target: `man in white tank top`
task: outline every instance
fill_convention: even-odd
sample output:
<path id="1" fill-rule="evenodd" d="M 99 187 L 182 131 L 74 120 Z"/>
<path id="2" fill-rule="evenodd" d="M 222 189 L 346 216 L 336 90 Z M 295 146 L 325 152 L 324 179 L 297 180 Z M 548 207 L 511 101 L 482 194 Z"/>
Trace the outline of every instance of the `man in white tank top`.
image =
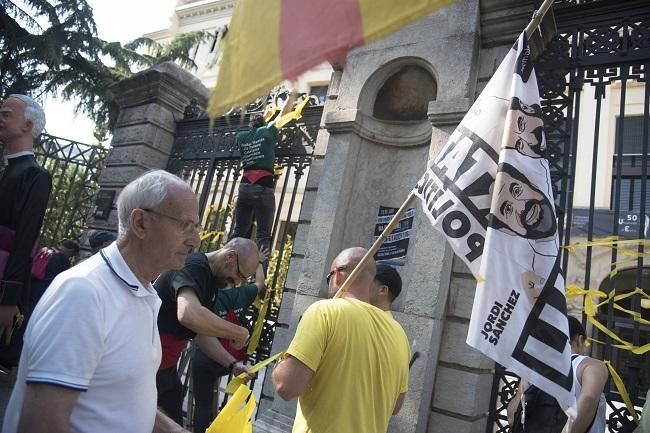
<path id="1" fill-rule="evenodd" d="M 606 404 L 603 391 L 608 379 L 608 372 L 606 366 L 600 361 L 583 355 L 585 347 L 586 337 L 585 330 L 580 321 L 573 317 L 569 316 L 569 330 L 572 353 L 572 362 L 575 384 L 575 393 L 577 400 L 577 419 L 569 421 L 569 433 L 604 433 L 606 428 Z"/>

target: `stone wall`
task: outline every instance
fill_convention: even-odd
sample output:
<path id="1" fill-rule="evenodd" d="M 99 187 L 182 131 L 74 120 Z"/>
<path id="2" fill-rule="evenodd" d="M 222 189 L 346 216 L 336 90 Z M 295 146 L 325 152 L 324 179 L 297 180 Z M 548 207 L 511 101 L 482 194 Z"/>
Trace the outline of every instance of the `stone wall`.
<path id="1" fill-rule="evenodd" d="M 292 261 L 273 350 L 277 352 L 287 347 L 301 315 L 310 304 L 325 297 L 324 277 L 334 256 L 344 248 L 357 245 L 369 247 L 372 243 L 373 226 L 380 205 L 399 207 L 426 168 L 426 163 L 438 153 L 531 16 L 533 2 L 460 0 L 454 5 L 438 12 L 376 43 L 357 49 L 349 56 L 343 72 L 334 73 L 316 149 L 316 158 L 310 172 Z M 401 412 L 391 420 L 389 432 L 485 432 L 492 379 L 493 363 L 465 344 L 475 286 L 475 282 L 468 270 L 453 254 L 442 236 L 434 231 L 416 203 L 417 209 L 406 266 L 399 270 L 404 281 L 402 294 L 393 307 L 395 317 L 404 327 L 415 351 L 421 354 L 412 367 L 408 394 Z M 404 121 L 380 120 L 373 115 L 374 103 L 384 84 L 401 71 L 414 65 L 429 73 L 435 83 L 435 100 L 428 104 L 428 119 Z M 290 431 L 296 403 L 275 398 L 268 371 L 263 389 L 255 431 Z M 402 92 L 404 98 L 415 98 L 407 81 Z M 410 76 L 425 76 L 419 72 Z"/>
<path id="2" fill-rule="evenodd" d="M 97 219 L 91 214 L 88 220 L 89 230 L 100 229 L 117 232 L 117 212 L 115 208 L 115 201 L 122 188 L 132 180 L 148 170 L 165 168 L 174 142 L 175 130 L 175 122 L 183 117 L 183 111 L 193 97 L 197 98 L 201 106 L 205 106 L 209 95 L 208 91 L 195 77 L 172 62 L 165 62 L 137 74 L 116 84 L 112 89 L 120 108 L 120 112 L 115 129 L 106 161 L 106 165 L 99 178 L 100 190 L 115 190 L 115 199 L 108 219 Z M 82 242 L 86 243 L 88 229 L 82 238 Z"/>

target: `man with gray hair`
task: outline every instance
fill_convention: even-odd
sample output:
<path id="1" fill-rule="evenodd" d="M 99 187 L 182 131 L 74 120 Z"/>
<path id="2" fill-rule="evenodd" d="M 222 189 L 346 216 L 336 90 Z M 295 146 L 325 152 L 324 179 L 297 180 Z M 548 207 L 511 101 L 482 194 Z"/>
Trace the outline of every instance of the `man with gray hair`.
<path id="1" fill-rule="evenodd" d="M 22 343 L 22 334 L 24 327 L 19 326 L 24 317 L 29 317 L 30 309 L 30 285 L 32 261 L 48 201 L 51 188 L 51 176 L 36 162 L 33 151 L 34 140 L 41 134 L 45 124 L 45 116 L 42 108 L 36 101 L 24 95 L 11 95 L 0 107 L 0 141 L 3 145 L 4 169 L 0 174 L 0 364 L 8 369 L 17 365 Z M 15 327 L 20 329 L 14 333 Z"/>
<path id="2" fill-rule="evenodd" d="M 48 288 L 35 309 L 25 334 L 25 341 L 16 383 L 6 413 L 2 433 L 115 432 L 185 432 L 180 427 L 156 409 L 156 374 L 161 358 L 161 345 L 156 322 L 161 301 L 150 282 L 165 270 L 182 268 L 189 251 L 199 246 L 198 228 L 199 224 L 197 200 L 190 187 L 180 179 L 162 170 L 147 173 L 128 184 L 118 198 L 119 235 L 117 241 L 80 264 L 59 275 Z"/>

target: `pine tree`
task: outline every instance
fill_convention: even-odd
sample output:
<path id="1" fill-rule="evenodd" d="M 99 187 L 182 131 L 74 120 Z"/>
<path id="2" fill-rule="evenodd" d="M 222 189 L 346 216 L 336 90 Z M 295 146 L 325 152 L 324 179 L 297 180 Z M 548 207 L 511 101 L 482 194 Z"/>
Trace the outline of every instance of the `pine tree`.
<path id="1" fill-rule="evenodd" d="M 177 61 L 183 68 L 197 68 L 189 52 L 201 42 L 206 42 L 213 36 L 205 32 L 194 32 L 181 35 L 167 45 L 161 45 L 148 38 L 139 38 L 134 41 L 123 45 L 118 42 L 108 42 L 98 38 L 92 9 L 85 0 L 0 0 L 0 100 L 13 93 L 28 94 L 37 98 L 48 94 L 76 101 L 76 109 L 87 114 L 96 122 L 95 137 L 101 141 L 114 127 L 119 109 L 109 88 L 114 84 L 140 70 L 168 60 Z"/>

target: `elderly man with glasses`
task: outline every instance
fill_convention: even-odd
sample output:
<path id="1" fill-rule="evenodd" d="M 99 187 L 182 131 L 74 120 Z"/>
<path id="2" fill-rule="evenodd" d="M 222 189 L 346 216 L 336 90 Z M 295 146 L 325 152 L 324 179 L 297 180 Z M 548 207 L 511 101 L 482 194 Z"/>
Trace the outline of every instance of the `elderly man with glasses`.
<path id="1" fill-rule="evenodd" d="M 181 269 L 189 252 L 200 245 L 199 237 L 195 225 L 198 220 L 198 202 L 191 188 L 179 178 L 160 169 L 145 174 L 127 185 L 122 191 L 117 201 L 119 235 L 116 241 L 82 263 L 60 274 L 47 289 L 35 309 L 25 332 L 24 344 L 15 387 L 5 414 L 2 433 L 93 433 L 135 432 L 177 433 L 186 431 L 156 409 L 156 374 L 161 358 L 161 346 L 156 321 L 161 302 L 150 281 L 169 269 Z M 182 224 L 159 215 L 174 215 Z"/>
<path id="2" fill-rule="evenodd" d="M 218 289 L 236 286 L 246 283 L 248 279 L 256 273 L 261 261 L 257 246 L 253 241 L 243 238 L 233 238 L 219 250 L 207 253 L 192 253 L 188 255 L 185 265 L 181 270 L 168 272 L 160 276 L 154 285 L 162 301 L 158 322 L 163 353 L 161 365 L 157 375 L 158 404 L 177 424 L 182 425 L 182 404 L 184 393 L 177 369 L 177 362 L 188 341 L 198 334 L 197 345 L 207 353 L 213 353 L 212 348 L 220 344 L 217 337 L 231 339 L 234 347 L 240 348 L 245 345 L 250 335 L 246 328 L 232 323 L 213 313 L 211 309 Z M 172 215 L 156 213 L 164 218 L 177 219 Z M 187 224 L 186 229 L 195 230 Z"/>

